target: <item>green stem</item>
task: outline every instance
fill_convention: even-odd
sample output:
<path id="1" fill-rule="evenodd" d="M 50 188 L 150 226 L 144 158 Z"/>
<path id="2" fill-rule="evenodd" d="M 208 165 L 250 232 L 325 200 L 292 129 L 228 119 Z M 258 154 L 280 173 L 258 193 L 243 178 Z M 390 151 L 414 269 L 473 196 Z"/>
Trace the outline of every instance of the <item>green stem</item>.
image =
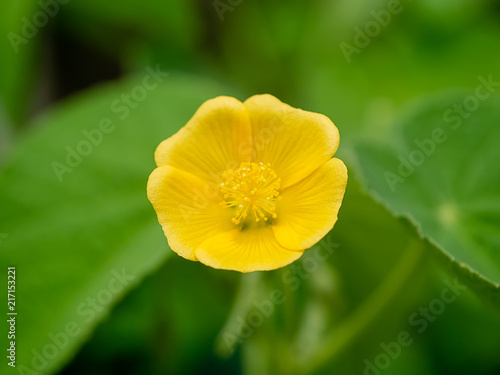
<path id="1" fill-rule="evenodd" d="M 222 357 L 229 357 L 233 352 L 239 343 L 238 340 L 242 338 L 237 337 L 238 333 L 235 328 L 238 325 L 237 318 L 245 319 L 252 305 L 252 302 L 255 298 L 257 292 L 258 286 L 262 279 L 262 272 L 254 272 L 247 274 L 242 274 L 240 278 L 240 284 L 230 314 L 218 336 L 215 344 L 216 352 Z M 224 336 L 228 332 L 233 338 L 236 337 L 237 341 L 230 340 L 226 342 Z"/>
<path id="2" fill-rule="evenodd" d="M 368 327 L 370 326 L 399 293 L 403 288 L 412 275 L 421 258 L 425 248 L 419 240 L 412 240 L 408 246 L 406 251 L 397 264 L 386 278 L 361 306 L 341 324 L 341 325 L 328 335 L 316 353 L 302 364 L 305 373 L 311 373 L 324 365 L 340 354 L 344 350 Z"/>

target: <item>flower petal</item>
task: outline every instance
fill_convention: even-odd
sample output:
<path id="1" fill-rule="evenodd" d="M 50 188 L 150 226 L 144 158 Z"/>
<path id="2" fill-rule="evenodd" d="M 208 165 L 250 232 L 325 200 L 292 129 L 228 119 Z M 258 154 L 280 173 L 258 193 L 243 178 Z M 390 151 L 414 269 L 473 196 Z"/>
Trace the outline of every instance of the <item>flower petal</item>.
<path id="1" fill-rule="evenodd" d="M 304 180 L 284 190 L 281 194 L 282 199 L 277 207 L 277 218 L 273 228 L 274 233 L 279 243 L 286 248 L 294 250 L 303 250 L 311 247 L 328 233 L 333 227 L 337 219 L 338 212 L 340 208 L 347 184 L 347 169 L 340 159 L 334 158 L 323 165 Z"/>
<path id="2" fill-rule="evenodd" d="M 283 188 L 293 185 L 309 175 L 332 157 L 338 148 L 339 142 L 339 135 L 338 130 L 331 120 L 324 115 L 297 109 L 283 103 L 273 96 L 267 94 L 252 96 L 243 103 L 248 110 L 253 132 L 254 161 L 259 162 L 269 163 L 280 178 Z"/>
<path id="3" fill-rule="evenodd" d="M 188 123 L 175 134 L 161 143 L 155 151 L 155 161 L 158 166 L 168 165 L 188 172 L 205 179 L 213 181 L 218 179 L 223 171 L 236 168 L 244 161 L 251 161 L 252 151 L 252 131 L 247 111 L 244 105 L 235 98 L 222 96 L 207 101 L 203 103 Z"/>
<path id="4" fill-rule="evenodd" d="M 147 189 L 148 197 L 154 207 L 171 249 L 183 257 L 192 260 L 196 260 L 195 251 L 199 244 L 218 233 L 225 232 L 234 228 L 234 224 L 230 220 L 231 212 L 219 205 L 220 197 L 215 185 L 211 185 L 199 178 L 191 174 L 169 166 L 164 166 L 155 169 L 149 177 Z"/>
<path id="5" fill-rule="evenodd" d="M 268 225 L 267 227 L 252 228 L 244 230 L 237 229 L 224 233 L 219 234 L 201 244 L 196 253 L 197 258 L 203 263 L 214 268 L 223 269 L 234 270 L 242 272 L 249 272 L 263 270 L 270 270 L 285 266 L 296 260 L 302 255 L 303 251 L 291 251 L 284 248 L 278 243 L 271 229 Z"/>

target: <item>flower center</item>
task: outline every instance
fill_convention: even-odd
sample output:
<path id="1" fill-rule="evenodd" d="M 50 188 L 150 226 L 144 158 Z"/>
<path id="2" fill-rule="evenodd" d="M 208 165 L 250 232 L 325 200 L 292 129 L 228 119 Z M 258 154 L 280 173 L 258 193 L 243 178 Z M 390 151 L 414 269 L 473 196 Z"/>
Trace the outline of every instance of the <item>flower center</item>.
<path id="1" fill-rule="evenodd" d="M 242 220 L 248 219 L 257 222 L 261 220 L 267 221 L 271 218 L 276 218 L 276 201 L 280 199 L 279 190 L 281 181 L 274 172 L 269 164 L 249 162 L 243 162 L 238 169 L 225 171 L 222 176 L 222 181 L 219 186 L 224 199 L 220 204 L 224 207 L 235 207 L 235 216 L 230 220 L 235 224 L 240 224 Z"/>

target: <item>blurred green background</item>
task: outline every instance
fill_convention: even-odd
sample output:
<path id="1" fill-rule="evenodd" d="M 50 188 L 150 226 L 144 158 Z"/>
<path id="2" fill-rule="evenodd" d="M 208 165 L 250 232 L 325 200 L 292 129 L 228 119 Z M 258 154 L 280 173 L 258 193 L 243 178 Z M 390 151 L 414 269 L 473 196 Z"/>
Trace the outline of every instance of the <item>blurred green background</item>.
<path id="1" fill-rule="evenodd" d="M 500 374 L 500 222 L 499 127 L 500 35 L 500 2 L 492 0 L 369 0 L 308 1 L 246 0 L 38 0 L 1 0 L 0 27 L 0 267 L 16 266 L 17 350 L 16 369 L 0 362 L 0 373 L 37 374 L 384 374 Z M 146 195 L 146 180 L 154 168 L 153 153 L 158 143 L 182 127 L 203 101 L 218 95 L 232 95 L 241 100 L 258 93 L 271 93 L 290 105 L 329 116 L 339 128 L 342 140 L 338 155 L 347 163 L 350 178 L 348 189 L 335 229 L 299 261 L 281 270 L 248 274 L 215 270 L 171 254 Z M 387 190 L 385 172 L 398 170 L 399 156 L 408 159 L 417 139 L 429 138 L 435 128 L 444 128 L 449 139 L 393 191 Z M 109 125 L 87 148 L 80 145 L 104 123 Z M 463 125 L 452 129 L 443 116 L 450 109 Z M 144 78 L 152 75 L 154 88 L 145 87 Z M 490 96 L 480 99 L 477 87 Z"/>

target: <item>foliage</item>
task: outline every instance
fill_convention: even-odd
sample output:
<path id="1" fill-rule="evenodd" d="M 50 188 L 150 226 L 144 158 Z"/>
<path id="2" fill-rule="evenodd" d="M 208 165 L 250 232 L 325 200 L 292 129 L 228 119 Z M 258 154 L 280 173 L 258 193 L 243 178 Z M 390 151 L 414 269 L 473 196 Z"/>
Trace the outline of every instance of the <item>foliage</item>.
<path id="1" fill-rule="evenodd" d="M 386 14 L 388 1 L 219 1 L 227 6 L 222 18 L 211 1 L 61 1 L 51 14 L 38 2 L 24 0 L 3 5 L 1 28 L 5 36 L 13 32 L 25 37 L 22 28 L 40 12 L 48 14 L 46 24 L 16 50 L 8 37 L 0 45 L 0 148 L 0 218 L 0 267 L 16 266 L 17 368 L 8 370 L 40 374 L 195 374 L 203 372 L 227 374 L 401 374 L 496 374 L 500 368 L 500 286 L 499 130 L 498 5 L 493 1 L 401 2 L 401 11 L 386 18 L 366 45 L 347 59 L 340 43 L 355 44 L 357 32 Z M 346 161 L 349 172 L 348 190 L 335 228 L 300 260 L 280 270 L 247 274 L 214 270 L 172 255 L 146 195 L 146 180 L 154 167 L 153 154 L 156 145 L 182 127 L 202 102 L 223 93 L 241 99 L 266 91 L 297 107 L 327 114 L 342 132 L 339 157 Z M 76 77 L 84 86 L 74 88 Z"/>

